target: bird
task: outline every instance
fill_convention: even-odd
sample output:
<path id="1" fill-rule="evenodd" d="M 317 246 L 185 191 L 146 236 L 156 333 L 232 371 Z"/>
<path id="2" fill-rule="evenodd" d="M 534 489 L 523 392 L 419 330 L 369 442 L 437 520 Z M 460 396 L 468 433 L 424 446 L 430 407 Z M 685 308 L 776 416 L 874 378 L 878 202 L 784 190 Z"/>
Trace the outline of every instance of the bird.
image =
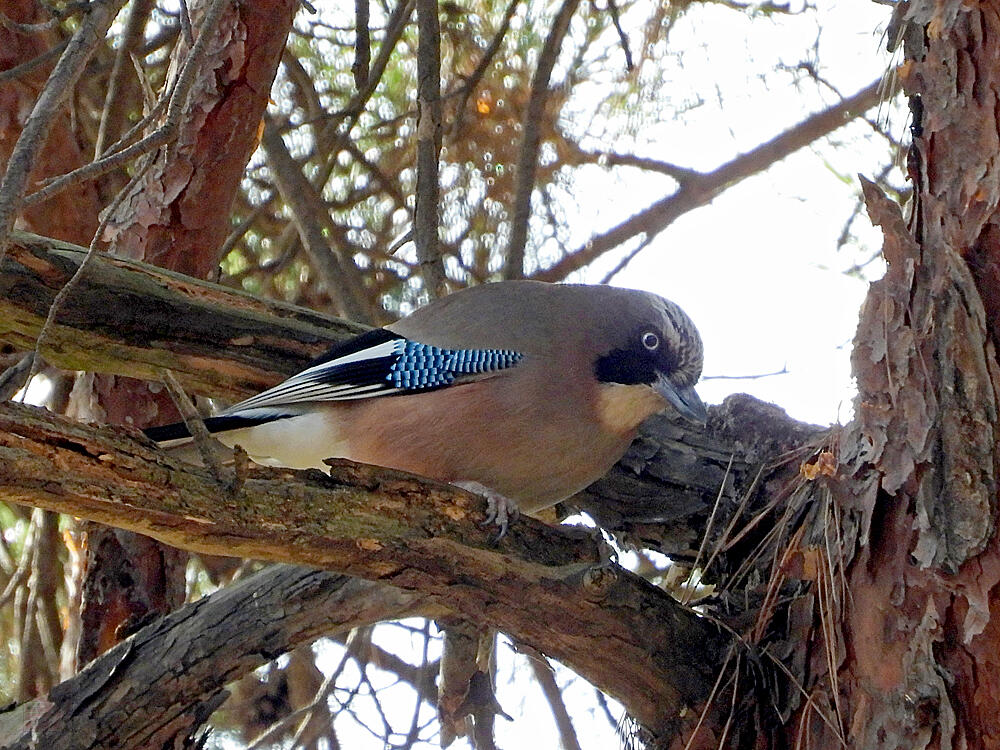
<path id="1" fill-rule="evenodd" d="M 694 388 L 703 367 L 703 344 L 697 328 L 678 305 L 653 293 L 610 286 L 511 280 L 472 286 L 437 299 L 393 323 L 335 345 L 296 375 L 203 421 L 208 432 L 228 447 L 240 446 L 255 462 L 292 468 L 326 468 L 326 459 L 339 458 L 396 469 L 478 491 L 489 499 L 489 519 L 500 526 L 501 536 L 519 511 L 532 516 L 579 491 L 603 476 L 628 448 L 641 422 L 653 414 L 669 408 L 690 422 L 704 424 L 707 410 Z M 184 423 L 147 428 L 146 435 L 165 448 L 177 448 L 194 440 Z"/>

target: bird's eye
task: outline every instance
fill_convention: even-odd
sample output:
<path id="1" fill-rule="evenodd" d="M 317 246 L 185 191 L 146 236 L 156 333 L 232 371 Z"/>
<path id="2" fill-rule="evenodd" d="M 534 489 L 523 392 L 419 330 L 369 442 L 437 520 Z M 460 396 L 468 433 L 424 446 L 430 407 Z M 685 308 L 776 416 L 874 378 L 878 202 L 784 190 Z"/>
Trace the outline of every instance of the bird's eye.
<path id="1" fill-rule="evenodd" d="M 660 340 L 656 333 L 649 331 L 642 334 L 641 341 L 645 348 L 650 351 L 655 351 L 660 346 Z"/>

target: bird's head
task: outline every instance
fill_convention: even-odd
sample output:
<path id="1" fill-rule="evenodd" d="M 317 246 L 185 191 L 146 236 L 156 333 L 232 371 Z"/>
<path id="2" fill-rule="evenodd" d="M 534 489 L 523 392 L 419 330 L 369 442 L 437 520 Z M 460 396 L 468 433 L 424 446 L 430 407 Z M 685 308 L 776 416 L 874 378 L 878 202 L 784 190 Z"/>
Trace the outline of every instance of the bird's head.
<path id="1" fill-rule="evenodd" d="M 614 419 L 629 427 L 669 404 L 686 419 L 701 424 L 706 421 L 707 411 L 693 387 L 702 373 L 703 347 L 699 333 L 690 318 L 674 303 L 650 293 L 623 290 L 629 297 L 622 297 L 619 305 L 612 305 L 606 320 L 608 336 L 604 339 L 612 345 L 598 354 L 593 370 L 599 383 L 606 385 L 604 409 Z"/>

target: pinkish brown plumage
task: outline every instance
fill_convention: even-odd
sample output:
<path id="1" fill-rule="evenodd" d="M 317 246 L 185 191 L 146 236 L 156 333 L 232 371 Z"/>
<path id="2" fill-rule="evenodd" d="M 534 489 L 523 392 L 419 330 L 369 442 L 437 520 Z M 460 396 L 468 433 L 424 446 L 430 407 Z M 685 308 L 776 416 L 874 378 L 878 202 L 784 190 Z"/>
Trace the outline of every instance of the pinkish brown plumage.
<path id="1" fill-rule="evenodd" d="M 693 388 L 701 372 L 702 346 L 696 328 L 678 306 L 653 294 L 605 286 L 555 285 L 522 280 L 479 286 L 450 295 L 391 325 L 338 346 L 300 374 L 209 419 L 205 425 L 226 445 L 240 444 L 255 460 L 297 468 L 322 467 L 325 458 L 338 457 L 400 469 L 443 481 L 475 483 L 516 502 L 527 513 L 538 511 L 580 490 L 604 474 L 625 451 L 642 419 L 671 405 L 690 419 L 704 419 L 704 409 Z M 151 437 L 170 445 L 190 439 L 182 425 L 148 430 Z"/>

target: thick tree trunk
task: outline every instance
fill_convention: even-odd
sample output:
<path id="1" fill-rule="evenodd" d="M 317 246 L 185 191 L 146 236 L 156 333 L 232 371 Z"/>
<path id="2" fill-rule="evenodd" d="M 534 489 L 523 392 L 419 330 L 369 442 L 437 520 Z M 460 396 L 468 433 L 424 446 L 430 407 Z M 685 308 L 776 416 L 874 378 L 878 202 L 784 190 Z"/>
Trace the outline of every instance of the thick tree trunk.
<path id="1" fill-rule="evenodd" d="M 1000 249 L 1000 2 L 940 0 L 898 5 L 897 19 L 906 57 L 899 76 L 911 100 L 913 140 L 908 166 L 915 194 L 908 219 L 870 183 L 864 186 L 869 215 L 884 231 L 887 274 L 872 287 L 861 316 L 853 358 L 859 390 L 855 418 L 833 448 L 835 469 L 820 477 L 812 500 L 827 509 L 807 526 L 800 545 L 786 551 L 801 576 L 813 581 L 814 608 L 798 629 L 805 695 L 786 730 L 796 741 L 822 747 L 895 748 L 994 748 L 1000 735 L 1000 547 L 996 528 L 1000 375 L 994 343 L 1000 333 L 999 277 Z"/>
<path id="2" fill-rule="evenodd" d="M 296 5 L 292 0 L 272 0 L 247 4 L 230 4 L 209 24 L 211 2 L 190 3 L 191 20 L 198 42 L 190 49 L 180 42 L 174 50 L 166 90 L 177 84 L 186 65 L 193 65 L 195 80 L 170 148 L 161 149 L 140 171 L 131 191 L 119 205 L 104 234 L 114 254 L 148 261 L 204 279 L 218 267 L 218 249 L 229 230 L 229 211 L 245 167 L 257 143 L 257 134 Z M 90 661 L 151 615 L 169 612 L 184 602 L 186 554 L 123 531 L 88 524 L 81 611 L 82 627 L 77 653 L 80 663 Z M 144 427 L 180 419 L 164 387 L 131 378 L 85 376 L 94 416 L 106 422 Z M 191 60 L 194 50 L 206 40 L 198 59 Z"/>

